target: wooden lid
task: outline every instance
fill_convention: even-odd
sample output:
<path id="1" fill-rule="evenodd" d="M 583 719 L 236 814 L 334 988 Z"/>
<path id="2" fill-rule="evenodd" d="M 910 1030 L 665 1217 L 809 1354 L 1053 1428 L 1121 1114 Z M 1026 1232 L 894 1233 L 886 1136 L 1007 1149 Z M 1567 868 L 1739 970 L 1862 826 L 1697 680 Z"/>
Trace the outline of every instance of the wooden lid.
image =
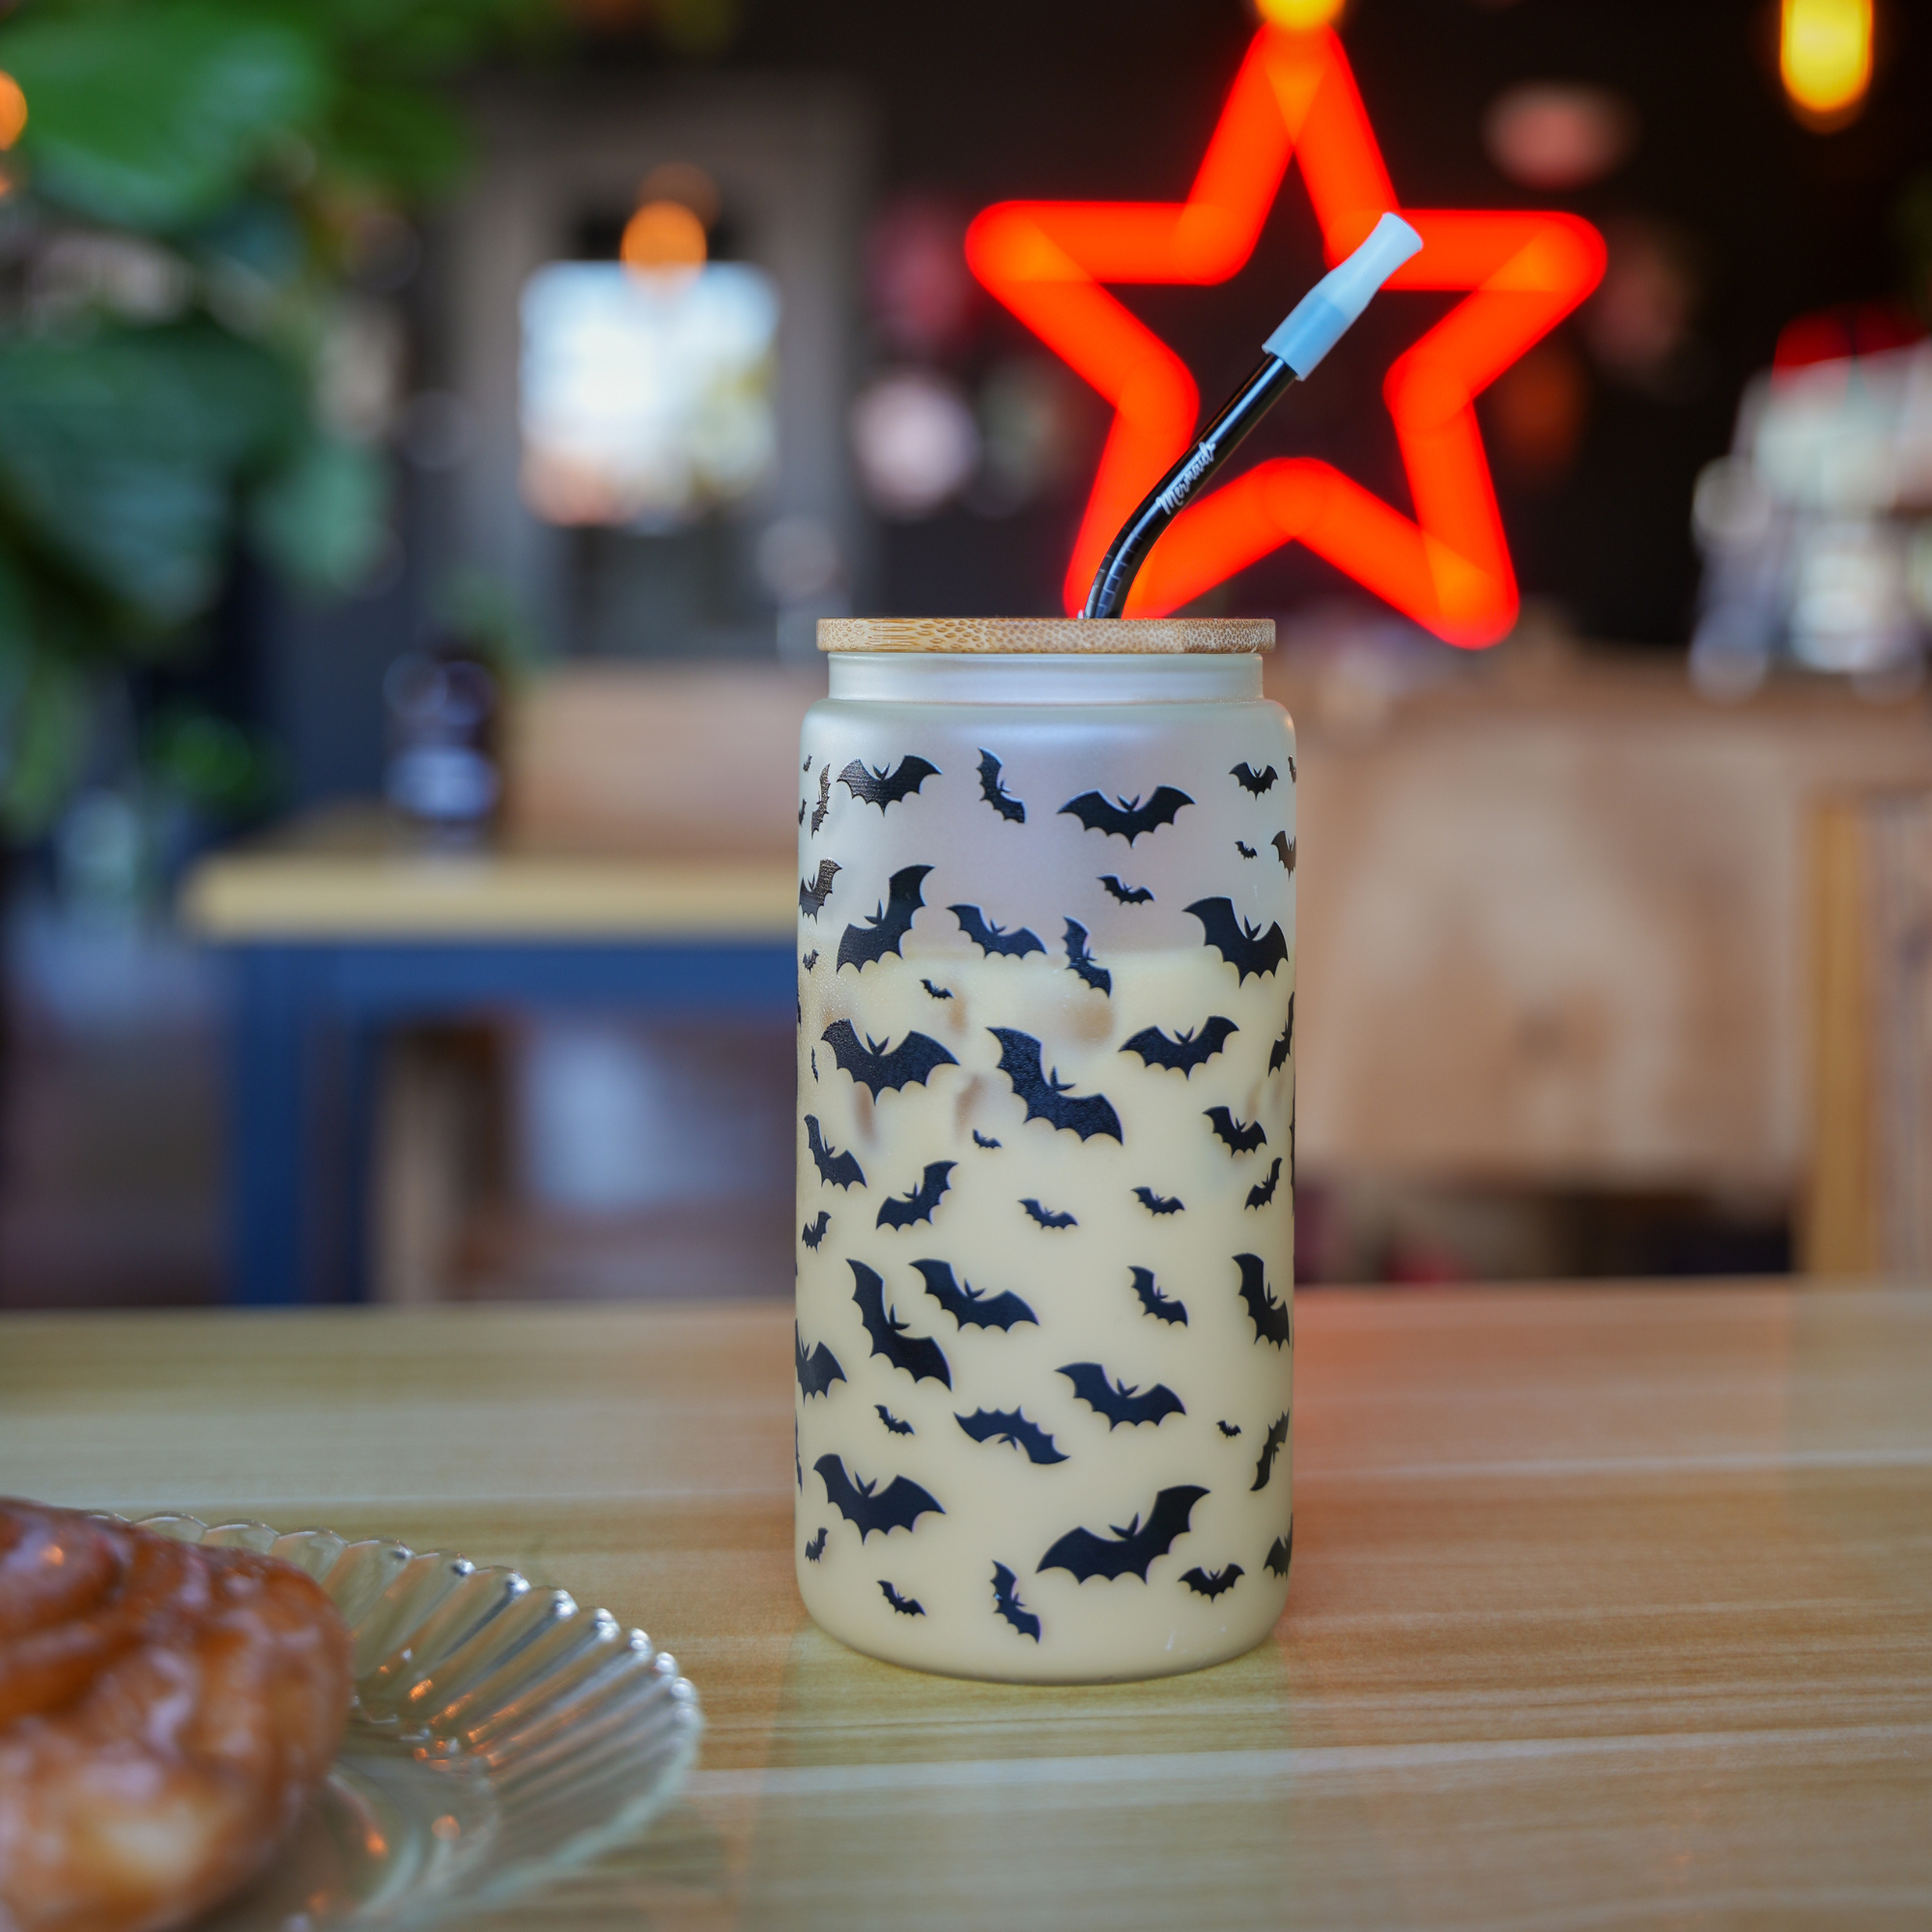
<path id="1" fill-rule="evenodd" d="M 1275 639 L 1272 618 L 1052 619 L 990 618 L 825 618 L 818 621 L 817 642 L 820 652 L 998 654 L 1253 654 L 1272 649 Z"/>

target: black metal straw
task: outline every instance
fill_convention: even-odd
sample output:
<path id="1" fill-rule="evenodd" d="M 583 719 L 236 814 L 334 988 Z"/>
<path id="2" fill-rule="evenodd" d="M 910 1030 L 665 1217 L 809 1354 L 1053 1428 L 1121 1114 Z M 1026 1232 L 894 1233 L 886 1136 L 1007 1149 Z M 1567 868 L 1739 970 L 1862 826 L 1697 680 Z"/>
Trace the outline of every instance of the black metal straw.
<path id="1" fill-rule="evenodd" d="M 1189 497 L 1215 471 L 1284 391 L 1299 378 L 1288 363 L 1269 354 L 1214 418 L 1191 449 L 1169 469 L 1119 532 L 1106 554 L 1092 585 L 1082 615 L 1091 618 L 1118 617 L 1147 554 Z"/>

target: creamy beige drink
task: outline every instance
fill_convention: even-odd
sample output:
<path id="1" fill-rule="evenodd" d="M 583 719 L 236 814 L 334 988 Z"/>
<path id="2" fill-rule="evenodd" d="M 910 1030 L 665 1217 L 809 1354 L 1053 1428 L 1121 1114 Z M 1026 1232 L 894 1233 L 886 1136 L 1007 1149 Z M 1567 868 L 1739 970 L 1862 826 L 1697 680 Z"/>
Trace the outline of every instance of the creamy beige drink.
<path id="1" fill-rule="evenodd" d="M 1264 1637 L 1283 1606 L 1291 1555 L 1294 762 L 1284 713 L 1262 700 L 1255 661 L 834 659 L 831 698 L 808 716 L 800 769 L 797 1543 L 800 1591 L 821 1625 L 860 1649 L 929 1669 L 1002 1678 L 1076 1680 L 1157 1675 L 1232 1656 Z M 991 649 L 1135 635 L 1133 628 L 994 624 L 934 628 L 992 633 Z M 1220 649 L 1232 626 L 1174 627 L 1186 653 Z"/>
<path id="2" fill-rule="evenodd" d="M 830 1348 L 847 1380 L 801 1401 L 799 1465 L 826 1541 L 799 1569 L 808 1605 L 832 1627 L 877 1626 L 869 1646 L 922 1663 L 943 1643 L 953 1669 L 1045 1677 L 1126 1673 L 1152 1649 L 1179 1668 L 1225 1652 L 1233 1632 L 1271 1625 L 1286 1590 L 1290 1500 L 1293 1061 L 1287 1037 L 1292 962 L 1245 980 L 1208 948 L 1106 955 L 1107 993 L 1086 984 L 1050 953 L 899 961 L 805 978 L 801 1107 L 816 1123 L 823 1162 L 809 1148 L 799 1185 L 802 1226 L 829 1217 L 800 1264 L 801 1343 Z M 838 1506 L 845 1481 L 883 1492 L 897 1479 L 918 1485 L 941 1509 L 868 1534 Z M 946 1051 L 922 1079 L 873 1094 L 865 1077 L 919 1038 Z M 1056 1544 L 1083 1528 L 1123 1553 L 1077 1547 L 1050 1562 Z M 998 1564 L 1020 1620 L 989 1614 Z M 1043 1066 L 1018 1039 L 1055 1042 Z M 857 1024 L 842 1065 L 840 1020 Z M 1078 1630 L 1076 1658 L 1052 1636 Z M 885 1583 L 921 1614 L 894 1610 Z"/>

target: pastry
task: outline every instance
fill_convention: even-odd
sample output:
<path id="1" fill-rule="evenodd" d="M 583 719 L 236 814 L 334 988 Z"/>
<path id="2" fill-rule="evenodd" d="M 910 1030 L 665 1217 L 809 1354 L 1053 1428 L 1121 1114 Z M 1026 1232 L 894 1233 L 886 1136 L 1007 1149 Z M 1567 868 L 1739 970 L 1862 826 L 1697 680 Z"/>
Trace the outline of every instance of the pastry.
<path id="1" fill-rule="evenodd" d="M 331 1604 L 313 1579 L 284 1562 L 242 1549 L 195 1548 L 124 1523 L 33 1504 L 0 1500 L 0 1932 L 160 1932 L 185 1923 L 259 1873 L 329 1766 L 346 1722 L 352 1686 L 350 1638 Z"/>

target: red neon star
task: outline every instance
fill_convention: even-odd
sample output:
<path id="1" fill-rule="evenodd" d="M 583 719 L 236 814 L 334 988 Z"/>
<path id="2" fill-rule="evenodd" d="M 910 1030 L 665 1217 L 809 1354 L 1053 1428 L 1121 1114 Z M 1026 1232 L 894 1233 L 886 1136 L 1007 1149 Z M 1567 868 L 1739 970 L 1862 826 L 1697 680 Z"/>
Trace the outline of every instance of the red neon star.
<path id="1" fill-rule="evenodd" d="M 1280 458 L 1259 464 L 1180 513 L 1150 556 L 1126 608 L 1130 615 L 1157 615 L 1179 608 L 1286 542 L 1298 540 L 1437 636 L 1471 648 L 1495 642 L 1515 622 L 1518 593 L 1472 399 L 1590 293 L 1603 273 L 1604 245 L 1594 227 L 1567 213 L 1400 210 L 1346 56 L 1332 30 L 1300 33 L 1264 24 L 1251 45 L 1184 204 L 1009 202 L 984 210 L 967 233 L 967 259 L 978 279 L 1117 410 L 1065 580 L 1066 611 L 1077 612 L 1111 536 L 1195 434 L 1199 394 L 1182 360 L 1100 285 L 1109 282 L 1214 284 L 1246 264 L 1292 158 L 1298 157 L 1331 265 L 1355 247 L 1383 212 L 1396 209 L 1422 234 L 1425 248 L 1389 280 L 1393 289 L 1467 290 L 1471 293 L 1393 363 L 1383 384 L 1417 515 L 1411 520 L 1323 461 Z"/>

